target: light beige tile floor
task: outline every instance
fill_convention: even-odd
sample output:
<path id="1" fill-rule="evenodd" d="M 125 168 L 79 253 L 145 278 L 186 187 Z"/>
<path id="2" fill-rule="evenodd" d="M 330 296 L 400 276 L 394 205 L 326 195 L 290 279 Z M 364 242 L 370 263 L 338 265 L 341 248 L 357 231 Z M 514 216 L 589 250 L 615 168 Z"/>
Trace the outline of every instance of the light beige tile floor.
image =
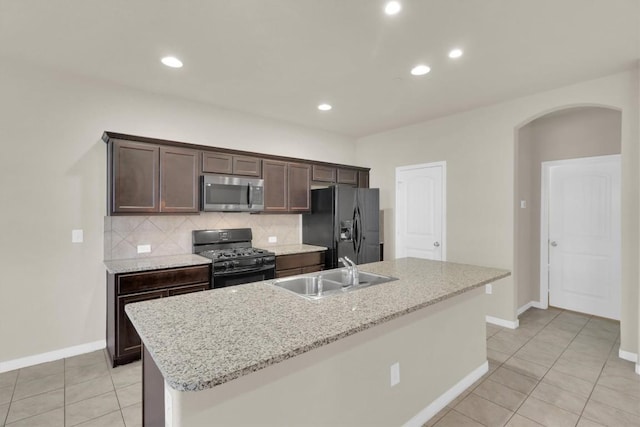
<path id="1" fill-rule="evenodd" d="M 0 426 L 20 427 L 107 426 L 135 427 L 141 425 L 141 363 L 137 362 L 115 368 L 109 367 L 105 352 L 101 350 L 87 354 L 0 374 Z"/>
<path id="2" fill-rule="evenodd" d="M 635 364 L 618 358 L 619 338 L 619 322 L 551 308 L 547 310 L 531 309 L 520 316 L 520 328 L 513 330 L 487 324 L 487 349 L 490 371 L 444 409 L 424 425 L 429 427 L 462 426 L 554 427 L 571 426 L 589 427 L 606 426 L 618 427 L 629 426 L 640 427 L 640 375 L 635 374 Z"/>
<path id="3" fill-rule="evenodd" d="M 640 376 L 634 373 L 634 364 L 617 358 L 620 323 L 556 309 L 544 310 L 530 309 L 520 317 L 520 328 L 511 330 L 487 324 L 487 349 L 490 371 L 424 426 L 502 426 L 517 427 L 542 426 L 640 426 Z M 114 368 L 109 367 L 104 350 L 92 353 L 0 374 L 0 426 L 111 426 L 132 427 L 141 425 L 141 362 Z"/>

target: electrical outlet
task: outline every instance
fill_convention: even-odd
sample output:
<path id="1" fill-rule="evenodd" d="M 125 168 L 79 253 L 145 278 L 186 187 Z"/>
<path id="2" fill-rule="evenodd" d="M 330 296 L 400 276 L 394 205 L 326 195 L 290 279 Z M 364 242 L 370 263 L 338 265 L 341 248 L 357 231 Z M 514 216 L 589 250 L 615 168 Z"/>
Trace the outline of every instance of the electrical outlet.
<path id="1" fill-rule="evenodd" d="M 520 208 L 525 209 L 527 205 L 526 200 L 521 200 L 520 203 Z"/>
<path id="2" fill-rule="evenodd" d="M 392 364 L 390 368 L 390 386 L 392 387 L 400 383 L 400 371 L 399 362 L 395 362 L 397 363 Z"/>
<path id="3" fill-rule="evenodd" d="M 75 229 L 73 230 L 72 231 L 72 235 L 71 239 L 72 243 L 82 243 L 83 241 L 83 230 L 81 229 Z"/>
<path id="4" fill-rule="evenodd" d="M 486 294 L 492 294 L 492 284 L 486 284 L 485 289 Z"/>
<path id="5" fill-rule="evenodd" d="M 277 243 L 277 236 L 269 236 L 268 239 L 268 243 Z"/>
<path id="6" fill-rule="evenodd" d="M 138 245 L 137 248 L 137 253 L 150 253 L 151 251 L 151 245 L 147 244 L 145 245 Z"/>

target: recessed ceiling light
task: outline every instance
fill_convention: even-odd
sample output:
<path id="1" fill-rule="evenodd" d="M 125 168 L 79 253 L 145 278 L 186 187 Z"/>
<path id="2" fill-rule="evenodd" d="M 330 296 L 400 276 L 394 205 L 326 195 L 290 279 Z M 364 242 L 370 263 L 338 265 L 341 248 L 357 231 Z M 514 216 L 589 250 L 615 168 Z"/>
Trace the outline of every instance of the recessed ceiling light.
<path id="1" fill-rule="evenodd" d="M 182 61 L 181 61 L 177 58 L 170 56 L 166 56 L 168 57 L 163 57 L 161 60 L 162 63 L 167 66 L 173 68 L 181 68 L 183 65 Z"/>
<path id="2" fill-rule="evenodd" d="M 317 108 L 322 111 L 328 111 L 332 109 L 332 106 L 329 104 L 324 103 L 319 105 L 318 106 Z"/>
<path id="3" fill-rule="evenodd" d="M 449 53 L 448 56 L 453 59 L 461 57 L 463 55 L 463 51 L 461 49 L 455 48 L 456 49 L 452 49 Z"/>
<path id="4" fill-rule="evenodd" d="M 399 13 L 402 7 L 399 1 L 389 1 L 385 6 L 385 13 L 388 15 L 394 15 L 398 13 Z"/>
<path id="5" fill-rule="evenodd" d="M 425 65 L 418 65 L 411 69 L 411 74 L 415 76 L 419 76 L 424 75 L 430 72 L 431 70 L 429 66 Z"/>

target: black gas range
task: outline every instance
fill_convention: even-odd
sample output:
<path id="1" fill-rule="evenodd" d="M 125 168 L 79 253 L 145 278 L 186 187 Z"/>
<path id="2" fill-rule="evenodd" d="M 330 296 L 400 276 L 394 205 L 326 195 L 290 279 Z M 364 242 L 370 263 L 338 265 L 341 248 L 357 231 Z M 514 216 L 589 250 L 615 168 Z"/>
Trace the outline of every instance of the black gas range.
<path id="1" fill-rule="evenodd" d="M 193 253 L 209 258 L 213 261 L 213 287 L 218 288 L 271 279 L 275 278 L 275 254 L 265 250 L 252 247 L 252 232 L 250 228 L 234 229 L 196 230 L 192 232 L 193 242 Z"/>

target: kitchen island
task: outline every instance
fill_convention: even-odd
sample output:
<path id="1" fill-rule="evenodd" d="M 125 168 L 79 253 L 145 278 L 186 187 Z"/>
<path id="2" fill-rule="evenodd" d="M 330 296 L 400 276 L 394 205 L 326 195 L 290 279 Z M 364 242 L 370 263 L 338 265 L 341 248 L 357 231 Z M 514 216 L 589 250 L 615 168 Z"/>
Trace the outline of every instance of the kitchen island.
<path id="1" fill-rule="evenodd" d="M 312 301 L 264 282 L 260 282 L 159 300 L 127 305 L 126 310 L 143 342 L 144 425 L 190 426 L 377 425 L 420 425 L 486 372 L 485 313 L 482 285 L 494 282 L 511 274 L 504 270 L 410 258 L 360 265 L 361 271 L 393 276 L 398 280 Z M 399 365 L 399 384 L 391 386 L 389 372 Z"/>

